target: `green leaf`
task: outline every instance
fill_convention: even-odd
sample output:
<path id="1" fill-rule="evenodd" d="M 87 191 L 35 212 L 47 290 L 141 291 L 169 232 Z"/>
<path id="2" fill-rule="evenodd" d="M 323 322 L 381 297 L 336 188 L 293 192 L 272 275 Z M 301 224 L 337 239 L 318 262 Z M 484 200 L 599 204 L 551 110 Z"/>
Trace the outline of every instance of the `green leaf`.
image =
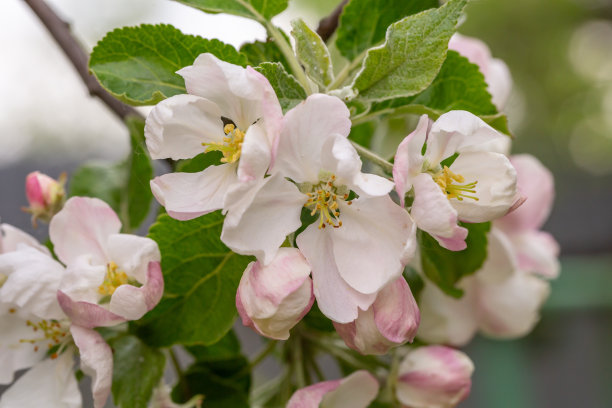
<path id="1" fill-rule="evenodd" d="M 195 357 L 199 361 L 215 361 L 231 359 L 237 357 L 241 354 L 241 349 L 239 341 L 233 330 L 231 330 L 215 344 L 208 346 L 190 346 L 186 347 L 187 351 Z"/>
<path id="2" fill-rule="evenodd" d="M 165 283 L 165 294 L 159 305 L 144 317 L 137 330 L 141 338 L 146 339 L 147 343 L 156 346 L 168 346 L 178 343 L 188 345 L 210 345 L 220 340 L 231 328 L 236 316 L 235 295 L 242 273 L 252 258 L 232 253 L 219 239 L 224 219 L 220 212 L 214 212 L 190 221 L 178 221 L 165 214 L 159 216 L 157 221 L 150 229 L 149 236 L 158 243 L 162 257 L 162 267 Z"/>
<path id="3" fill-rule="evenodd" d="M 362 124 L 354 126 L 350 129 L 349 139 L 367 148 L 370 148 L 373 135 L 375 131 L 375 125 L 371 122 L 367 122 Z"/>
<path id="4" fill-rule="evenodd" d="M 184 172 L 191 173 L 198 172 L 202 171 L 211 165 L 215 165 L 220 164 L 220 161 L 223 156 L 220 151 L 213 151 L 206 153 L 202 153 L 190 159 L 186 159 L 178 161 L 176 165 L 175 172 Z"/>
<path id="5" fill-rule="evenodd" d="M 477 271 L 483 264 L 487 256 L 487 234 L 490 228 L 490 222 L 474 224 L 462 223 L 460 224 L 469 230 L 466 240 L 467 248 L 462 251 L 450 251 L 440 246 L 436 240 L 424 231 L 419 230 L 417 234 L 420 250 L 421 260 L 423 271 L 426 277 L 434 283 L 443 291 L 450 296 L 459 298 L 463 295 L 463 291 L 454 285 L 463 277 L 470 275 Z"/>
<path id="6" fill-rule="evenodd" d="M 149 25 L 145 24 L 137 27 L 127 27 L 116 29 L 105 36 L 94 48 L 90 58 L 89 68 L 106 90 L 124 102 L 133 105 L 149 105 L 154 104 L 168 97 L 186 92 L 183 78 L 175 72 L 186 66 L 192 65 L 198 55 L 208 52 L 229 63 L 246 66 L 247 62 L 246 57 L 240 53 L 232 46 L 215 39 L 210 40 L 191 35 L 187 35 L 170 25 Z"/>
<path id="7" fill-rule="evenodd" d="M 372 101 L 379 101 L 399 97 L 411 96 L 425 89 L 434 79 L 438 73 L 446 57 L 448 41 L 454 32 L 459 18 L 467 0 L 450 0 L 444 6 L 407 17 L 391 25 L 387 30 L 385 44 L 369 50 L 363 64 L 363 68 L 355 79 L 352 87 L 358 92 L 361 98 Z"/>
<path id="8" fill-rule="evenodd" d="M 304 89 L 294 77 L 286 72 L 285 68 L 279 63 L 275 63 L 265 62 L 254 68 L 268 79 L 278 98 L 284 113 L 304 100 L 307 96 L 306 92 Z"/>
<path id="9" fill-rule="evenodd" d="M 242 355 L 234 358 L 217 361 L 197 362 L 190 367 L 186 372 L 183 379 L 177 384 L 172 393 L 172 398 L 179 402 L 185 402 L 197 395 L 204 395 L 204 408 L 249 408 L 248 396 L 251 383 L 251 375 L 248 362 Z"/>
<path id="10" fill-rule="evenodd" d="M 254 67 L 266 62 L 280 62 L 286 70 L 290 71 L 291 69 L 285 57 L 278 47 L 276 42 L 269 40 L 265 42 L 257 41 L 250 43 L 246 43 L 241 46 L 240 52 L 246 56 L 248 60 L 248 64 Z"/>
<path id="11" fill-rule="evenodd" d="M 391 24 L 407 16 L 432 8 L 440 6 L 438 0 L 351 0 L 345 7 L 340 17 L 337 32 L 336 45 L 341 54 L 349 60 L 353 60 L 370 47 L 377 45 L 384 40 L 387 27 Z"/>
<path id="12" fill-rule="evenodd" d="M 268 20 L 286 9 L 288 5 L 288 0 L 174 0 L 181 3 L 209 13 L 226 13 L 254 19 L 260 21 L 262 17 Z"/>
<path id="13" fill-rule="evenodd" d="M 144 140 L 144 121 L 139 118 L 131 117 L 126 120 L 126 124 L 130 132 L 131 149 L 131 153 L 127 160 L 128 177 L 126 194 L 124 198 L 127 205 L 127 213 L 129 221 L 129 226 L 132 230 L 137 228 L 146 218 L 149 212 L 153 196 L 150 187 L 150 181 L 153 177 L 153 167 Z"/>
<path id="14" fill-rule="evenodd" d="M 326 45 L 317 33 L 310 29 L 302 19 L 296 19 L 291 22 L 292 28 L 291 34 L 295 41 L 296 54 L 301 64 L 303 65 L 307 75 L 318 84 L 323 87 L 329 85 L 333 79 L 333 69 L 330 55 Z"/>
<path id="15" fill-rule="evenodd" d="M 98 198 L 104 201 L 111 206 L 116 213 L 121 213 L 122 192 L 126 177 L 126 170 L 124 166 L 104 162 L 92 161 L 80 166 L 73 174 L 70 183 L 69 196 L 85 196 Z"/>
<path id="16" fill-rule="evenodd" d="M 128 335 L 119 338 L 111 344 L 113 351 L 113 367 L 112 390 L 113 398 L 116 405 L 124 407 L 137 408 L 146 408 L 152 394 L 153 389 L 159 384 L 163 374 L 165 363 L 165 358 L 161 351 L 149 347 L 135 336 Z"/>
<path id="17" fill-rule="evenodd" d="M 324 332 L 334 332 L 335 329 L 331 320 L 322 313 L 318 307 L 317 303 L 315 302 L 312 307 L 310 311 L 304 316 L 303 321 L 308 327 Z"/>

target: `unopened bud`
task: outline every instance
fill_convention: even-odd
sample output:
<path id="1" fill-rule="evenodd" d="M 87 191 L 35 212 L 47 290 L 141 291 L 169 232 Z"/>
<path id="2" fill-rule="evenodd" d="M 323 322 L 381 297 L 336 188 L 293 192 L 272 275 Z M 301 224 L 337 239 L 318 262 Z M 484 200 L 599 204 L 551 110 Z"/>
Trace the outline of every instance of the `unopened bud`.
<path id="1" fill-rule="evenodd" d="M 28 174 L 26 178 L 26 195 L 29 203 L 29 207 L 23 209 L 32 214 L 32 222 L 35 227 L 38 219 L 48 222 L 55 214 L 61 210 L 65 201 L 65 192 L 64 187 L 66 180 L 65 172 L 61 174 L 58 180 L 52 178 L 37 171 Z"/>

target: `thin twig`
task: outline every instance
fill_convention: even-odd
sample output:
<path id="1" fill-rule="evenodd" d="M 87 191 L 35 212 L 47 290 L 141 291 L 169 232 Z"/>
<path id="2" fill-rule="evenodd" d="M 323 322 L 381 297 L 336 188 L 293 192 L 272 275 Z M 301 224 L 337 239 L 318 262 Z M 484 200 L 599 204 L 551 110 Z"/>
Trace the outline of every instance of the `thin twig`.
<path id="1" fill-rule="evenodd" d="M 342 12 L 344 7 L 349 0 L 343 0 L 330 15 L 320 20 L 317 30 L 317 32 L 322 39 L 326 42 L 334 33 L 338 26 L 339 18 Z"/>
<path id="2" fill-rule="evenodd" d="M 143 116 L 133 108 L 123 103 L 104 90 L 95 77 L 89 73 L 88 64 L 88 56 L 82 47 L 72 34 L 68 23 L 64 21 L 46 4 L 44 0 L 23 0 L 36 15 L 46 28 L 70 61 L 87 88 L 90 95 L 98 97 L 110 110 L 123 120 L 129 115 L 134 115 L 142 118 Z"/>

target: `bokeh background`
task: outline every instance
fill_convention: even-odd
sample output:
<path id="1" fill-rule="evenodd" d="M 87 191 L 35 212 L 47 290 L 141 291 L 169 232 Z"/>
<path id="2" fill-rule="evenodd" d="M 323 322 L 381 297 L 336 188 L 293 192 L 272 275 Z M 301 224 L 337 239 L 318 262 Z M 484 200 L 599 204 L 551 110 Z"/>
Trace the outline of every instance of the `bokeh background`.
<path id="1" fill-rule="evenodd" d="M 516 85 L 507 109 L 515 139 L 513 153 L 530 153 L 538 157 L 555 175 L 557 199 L 549 221 L 544 228 L 555 235 L 562 247 L 562 274 L 552 285 L 552 294 L 544 308 L 541 322 L 527 338 L 513 341 L 494 341 L 478 337 L 466 350 L 476 363 L 472 395 L 461 408 L 603 408 L 612 406 L 612 203 L 612 0 L 472 0 L 467 9 L 467 17 L 459 32 L 480 38 L 490 45 L 493 55 L 508 62 Z M 45 239 L 46 229 L 31 230 L 29 216 L 18 209 L 26 204 L 23 183 L 28 172 L 38 169 L 55 177 L 64 170 L 69 173 L 86 160 L 120 160 L 128 151 L 128 134 L 122 124 L 97 100 L 90 98 L 75 72 L 51 38 L 21 0 L 1 0 L 0 5 L 0 210 L 1 219 Z M 236 46 L 266 36 L 259 24 L 233 16 L 208 15 L 167 0 L 48 0 L 50 4 L 70 25 L 87 50 L 114 27 L 144 23 L 171 23 L 186 33 L 219 38 Z M 274 20 L 284 28 L 297 15 L 313 26 L 338 3 L 331 0 L 291 0 L 289 9 Z M 246 344 L 247 351 L 257 347 Z"/>

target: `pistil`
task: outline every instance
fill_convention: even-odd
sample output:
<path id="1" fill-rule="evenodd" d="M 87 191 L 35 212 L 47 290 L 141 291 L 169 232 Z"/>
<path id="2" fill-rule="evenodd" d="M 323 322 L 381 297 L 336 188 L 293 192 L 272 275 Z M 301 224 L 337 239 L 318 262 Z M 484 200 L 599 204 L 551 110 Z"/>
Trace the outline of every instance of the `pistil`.
<path id="1" fill-rule="evenodd" d="M 457 183 L 464 183 L 465 179 L 462 175 L 454 173 L 445 165 L 441 172 L 432 177 L 436 183 L 446 195 L 449 200 L 455 198 L 459 201 L 463 201 L 464 197 L 477 201 L 480 199 L 473 195 L 467 195 L 470 194 L 476 194 L 476 189 L 477 181 L 465 184 L 454 184 Z"/>

